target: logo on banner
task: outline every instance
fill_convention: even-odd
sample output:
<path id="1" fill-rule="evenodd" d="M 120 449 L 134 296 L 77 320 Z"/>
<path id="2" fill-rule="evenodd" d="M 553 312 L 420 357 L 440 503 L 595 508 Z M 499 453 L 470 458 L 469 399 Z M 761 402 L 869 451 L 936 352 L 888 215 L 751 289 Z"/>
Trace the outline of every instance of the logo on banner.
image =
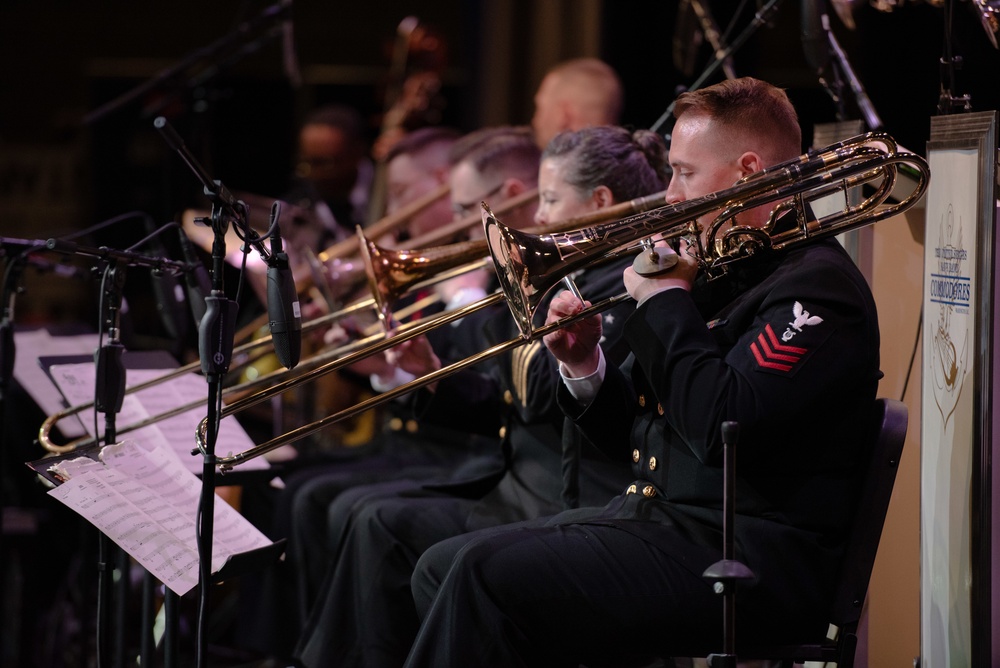
<path id="1" fill-rule="evenodd" d="M 969 264 L 969 255 L 963 244 L 961 218 L 956 225 L 953 207 L 949 204 L 939 229 L 939 243 L 934 249 L 936 272 L 930 274 L 930 302 L 937 305 L 937 319 L 932 336 L 931 366 L 930 373 L 934 397 L 945 427 L 956 408 L 968 370 L 969 346 L 969 326 L 968 319 L 971 302 L 971 268 Z"/>

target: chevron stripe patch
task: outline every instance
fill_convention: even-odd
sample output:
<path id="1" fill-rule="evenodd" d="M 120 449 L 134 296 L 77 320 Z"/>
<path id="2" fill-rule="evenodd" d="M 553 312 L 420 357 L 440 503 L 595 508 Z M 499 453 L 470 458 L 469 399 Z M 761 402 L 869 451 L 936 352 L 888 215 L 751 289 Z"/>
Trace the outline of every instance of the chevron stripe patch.
<path id="1" fill-rule="evenodd" d="M 750 349 L 759 366 L 763 368 L 781 372 L 790 372 L 809 350 L 801 347 L 782 344 L 769 323 L 765 328 L 750 345 Z"/>

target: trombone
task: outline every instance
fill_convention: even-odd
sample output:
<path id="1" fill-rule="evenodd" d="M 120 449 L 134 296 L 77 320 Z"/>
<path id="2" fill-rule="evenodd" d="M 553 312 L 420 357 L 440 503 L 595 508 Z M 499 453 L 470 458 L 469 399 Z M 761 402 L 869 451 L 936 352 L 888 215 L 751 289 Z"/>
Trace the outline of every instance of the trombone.
<path id="1" fill-rule="evenodd" d="M 534 328 L 531 320 L 542 296 L 576 270 L 636 250 L 643 240 L 694 235 L 697 260 L 710 278 L 723 274 L 729 265 L 765 251 L 788 249 L 881 221 L 909 209 L 923 196 L 931 176 L 926 161 L 917 155 L 899 151 L 894 140 L 885 133 L 868 133 L 840 142 L 745 177 L 730 188 L 698 198 L 664 206 L 575 231 L 532 234 L 509 229 L 497 220 L 484 202 L 482 215 L 488 247 L 501 282 L 501 292 L 388 338 L 346 358 L 227 406 L 219 419 L 268 398 L 312 377 L 392 346 L 503 300 L 507 302 L 521 335 L 310 424 L 304 425 L 241 453 L 218 458 L 217 464 L 223 473 L 248 460 L 438 380 L 477 363 L 513 349 L 578 320 L 614 306 L 630 298 L 625 292 L 593 305 L 567 319 Z M 822 218 L 811 216 L 809 203 L 837 194 L 844 195 L 841 209 Z M 768 221 L 760 228 L 737 224 L 739 213 L 773 204 Z M 883 206 L 894 190 L 900 169 L 917 176 L 912 190 L 894 204 Z M 874 191 L 860 202 L 852 205 L 849 190 L 870 186 Z M 795 226 L 787 231 L 776 230 L 776 221 L 787 213 L 794 216 Z M 696 220 L 715 211 L 720 211 L 704 229 L 704 244 Z M 207 417 L 195 432 L 199 448 L 204 449 Z"/>
<path id="2" fill-rule="evenodd" d="M 80 448 L 85 448 L 95 445 L 99 438 L 83 436 L 62 445 L 53 442 L 51 433 L 59 421 L 93 408 L 95 404 L 91 401 L 66 408 L 47 417 L 40 426 L 38 439 L 41 445 L 49 452 L 55 454 L 65 454 Z M 155 377 L 127 388 L 126 393 L 138 392 L 193 372 L 201 371 L 201 361 L 195 361 L 164 373 Z M 204 404 L 204 399 L 183 404 L 118 429 L 119 434 L 130 432 L 147 426 L 154 423 L 180 414 Z M 237 394 L 250 391 L 264 386 L 282 371 L 276 371 L 253 380 L 226 388 L 225 394 Z M 352 313 L 356 309 L 346 309 L 339 313 L 319 317 L 302 325 L 302 331 L 306 332 L 332 322 L 337 318 Z M 260 338 L 238 346 L 233 349 L 233 358 L 250 352 L 271 342 L 271 334 L 266 334 Z M 307 370 L 316 364 L 316 359 L 310 359 L 299 365 L 298 369 Z M 242 364 L 248 364 L 257 358 L 252 358 Z"/>
<path id="3" fill-rule="evenodd" d="M 356 236 L 351 236 L 330 246 L 318 253 L 306 253 L 306 262 L 310 272 L 296 279 L 296 293 L 302 295 L 315 288 L 322 297 L 331 311 L 336 311 L 343 297 L 365 287 L 367 277 L 366 268 L 360 255 L 363 251 Z M 438 200 L 448 195 L 449 186 L 445 184 L 419 198 L 405 207 L 364 228 L 367 239 L 377 239 L 396 231 L 411 218 Z M 410 249 L 427 248 L 440 243 L 446 243 L 481 222 L 479 215 L 471 215 L 450 222 L 411 240 Z M 537 198 L 537 189 L 532 189 L 498 204 L 498 212 L 510 211 Z M 238 334 L 237 340 L 248 338 L 268 324 L 266 313 L 244 327 Z M 378 302 L 371 299 L 362 299 L 362 304 L 352 303 L 348 306 L 358 311 L 377 306 Z M 484 247 L 483 257 L 487 257 Z"/>
<path id="4" fill-rule="evenodd" d="M 929 179 L 929 169 L 922 157 L 900 151 L 892 137 L 884 133 L 866 133 L 746 176 L 730 188 L 587 229 L 534 236 L 508 227 L 491 216 L 484 216 L 487 240 L 507 302 L 524 340 L 532 337 L 532 317 L 542 297 L 564 277 L 578 269 L 636 248 L 635 243 L 664 233 L 675 234 L 687 226 L 695 244 L 698 263 L 710 279 L 724 272 L 727 265 L 769 249 L 780 250 L 865 226 L 893 216 L 911 207 L 925 192 Z M 821 219 L 810 216 L 810 203 L 840 193 L 843 197 L 843 208 Z M 900 168 L 916 176 L 915 188 L 895 204 L 883 206 L 896 186 Z M 738 214 L 776 202 L 766 223 L 760 227 L 736 224 Z M 715 211 L 721 211 L 707 227 L 704 244 L 696 229 L 696 219 Z M 848 190 L 872 184 L 874 192 L 852 206 Z M 795 228 L 783 231 L 776 230 L 777 219 L 790 211 L 795 217 Z M 651 274 L 636 264 L 637 274 Z M 646 266 L 658 266 L 655 257 Z"/>
<path id="5" fill-rule="evenodd" d="M 480 239 L 421 250 L 392 250 L 381 247 L 365 237 L 366 228 L 353 237 L 327 248 L 327 260 L 346 251 L 341 249 L 362 250 L 365 262 L 366 275 L 372 295 L 318 318 L 302 323 L 302 333 L 327 325 L 354 314 L 376 309 L 382 333 L 371 333 L 345 345 L 321 352 L 303 361 L 293 370 L 278 369 L 225 389 L 224 398 L 243 395 L 275 382 L 286 381 L 274 388 L 293 387 L 321 375 L 338 370 L 367 356 L 387 349 L 403 339 L 393 338 L 389 344 L 381 345 L 390 335 L 414 337 L 444 323 L 433 315 L 421 322 L 402 325 L 389 332 L 389 320 L 403 320 L 405 316 L 391 312 L 392 305 L 408 291 L 420 289 L 490 264 L 486 240 Z M 63 454 L 96 444 L 95 437 L 81 437 L 61 445 L 52 440 L 52 431 L 60 420 L 92 408 L 95 403 L 89 402 L 59 411 L 46 418 L 39 430 L 38 442 L 50 453 Z M 621 216 L 650 209 L 663 201 L 664 193 L 660 192 L 623 203 L 598 212 L 559 223 L 554 229 L 572 229 L 587 226 L 611 216 Z M 198 400 L 118 428 L 118 434 L 124 434 L 196 408 L 205 402 Z M 129 388 L 129 394 L 201 369 L 200 362 L 196 361 Z M 471 226 L 467 219 L 461 219 L 427 234 L 429 239 L 446 238 Z M 271 342 L 270 334 L 235 347 L 233 351 L 233 360 Z M 497 209 L 508 211 L 537 197 L 537 190 L 532 190 L 502 203 Z M 244 326 L 237 338 L 259 330 L 267 321 Z M 229 404 L 236 409 L 260 403 L 256 400 L 249 404 L 250 396 Z M 253 362 L 249 358 L 241 362 L 234 370 Z M 413 215 L 409 206 L 402 214 Z M 278 393 L 271 391 L 261 401 Z M 377 228 L 376 233 L 385 234 L 384 228 Z M 290 383 L 306 375 L 300 382 Z"/>

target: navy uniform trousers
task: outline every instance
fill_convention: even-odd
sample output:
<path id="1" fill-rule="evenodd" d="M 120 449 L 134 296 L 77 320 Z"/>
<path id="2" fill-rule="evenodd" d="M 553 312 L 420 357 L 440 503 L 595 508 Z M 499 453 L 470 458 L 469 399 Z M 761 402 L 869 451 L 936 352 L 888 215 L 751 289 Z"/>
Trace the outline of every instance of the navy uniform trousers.
<path id="1" fill-rule="evenodd" d="M 305 666 L 401 666 L 416 633 L 418 620 L 410 591 L 410 577 L 419 556 L 437 541 L 470 531 L 552 514 L 563 509 L 563 414 L 554 401 L 558 375 L 555 363 L 539 340 L 500 357 L 479 374 L 457 374 L 442 381 L 427 405 L 425 417 L 441 411 L 457 422 L 486 419 L 468 399 L 477 395 L 477 383 L 494 384 L 504 403 L 501 458 L 460 468 L 441 480 L 402 482 L 352 489 L 338 496 L 329 509 L 328 534 L 342 537 L 332 557 L 332 564 L 295 655 Z M 579 495 L 583 504 L 605 499 L 629 480 L 628 467 L 594 451 L 579 464 Z M 593 301 L 622 292 L 622 261 L 589 271 L 576 282 L 585 296 Z M 510 313 L 502 312 L 485 329 L 486 344 L 517 336 Z M 610 341 L 621 325 L 610 311 L 605 317 Z"/>

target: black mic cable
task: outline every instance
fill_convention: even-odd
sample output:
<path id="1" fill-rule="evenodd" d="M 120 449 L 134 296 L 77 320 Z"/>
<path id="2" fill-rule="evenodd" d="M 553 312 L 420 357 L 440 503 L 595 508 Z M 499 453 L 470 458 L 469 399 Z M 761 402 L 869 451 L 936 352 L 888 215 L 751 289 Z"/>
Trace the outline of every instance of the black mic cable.
<path id="1" fill-rule="evenodd" d="M 212 292 L 211 280 L 207 269 L 201 260 L 192 242 L 183 229 L 178 228 L 179 236 L 182 253 L 185 261 L 190 266 L 185 273 L 185 282 L 188 301 L 196 327 L 200 325 L 206 311 L 206 299 Z"/>

